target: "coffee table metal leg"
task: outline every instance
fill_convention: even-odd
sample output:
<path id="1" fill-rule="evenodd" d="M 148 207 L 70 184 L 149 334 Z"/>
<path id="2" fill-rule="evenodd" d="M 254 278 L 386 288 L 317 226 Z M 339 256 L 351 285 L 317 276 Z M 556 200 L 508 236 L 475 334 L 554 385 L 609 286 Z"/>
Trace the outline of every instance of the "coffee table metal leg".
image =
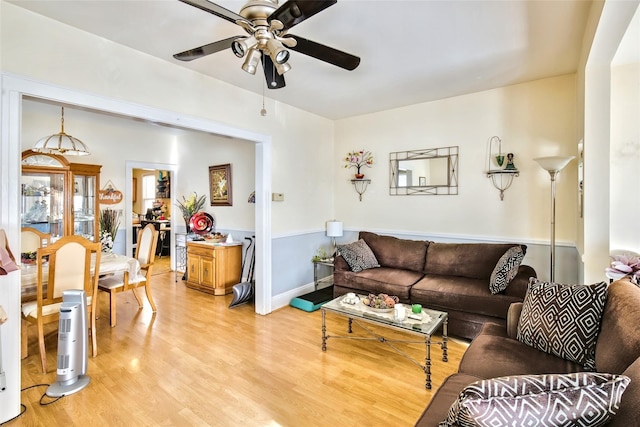
<path id="1" fill-rule="evenodd" d="M 445 319 L 443 323 L 442 341 L 442 345 L 441 346 L 443 354 L 442 359 L 444 362 L 448 362 L 447 347 L 448 332 L 447 327 L 448 319 Z"/>
<path id="2" fill-rule="evenodd" d="M 327 348 L 326 343 L 327 339 L 326 332 L 326 314 L 325 310 L 321 310 L 322 314 L 322 351 L 326 351 Z"/>
<path id="3" fill-rule="evenodd" d="M 426 375 L 426 382 L 425 386 L 428 390 L 432 388 L 431 379 L 431 357 L 430 353 L 431 341 L 431 336 L 427 335 L 425 339 L 426 349 L 426 357 L 425 362 L 424 371 Z"/>
<path id="4" fill-rule="evenodd" d="M 348 318 L 348 333 L 352 333 L 352 326 L 353 320 L 352 318 Z"/>

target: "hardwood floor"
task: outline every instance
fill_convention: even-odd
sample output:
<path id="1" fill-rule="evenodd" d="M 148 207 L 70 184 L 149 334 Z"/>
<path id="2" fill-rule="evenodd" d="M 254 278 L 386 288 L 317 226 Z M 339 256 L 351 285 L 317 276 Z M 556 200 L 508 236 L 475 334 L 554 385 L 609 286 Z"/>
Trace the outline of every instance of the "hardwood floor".
<path id="1" fill-rule="evenodd" d="M 109 328 L 107 297 L 102 295 L 99 303 L 102 316 L 98 321 L 98 356 L 89 360 L 88 375 L 91 381 L 88 387 L 47 406 L 41 406 L 39 402 L 47 387 L 41 386 L 23 391 L 20 398 L 28 410 L 9 426 L 62 426 L 75 425 L 98 426 L 355 426 L 412 426 L 444 378 L 456 370 L 467 344 L 454 340 L 449 342 L 449 363 L 442 362 L 440 346 L 432 346 L 432 391 L 424 389 L 424 373 L 415 365 L 397 354 L 386 345 L 372 341 L 329 339 L 326 353 L 321 350 L 321 312 L 308 313 L 287 306 L 267 316 L 256 315 L 249 303 L 228 310 L 232 295 L 213 296 L 186 288 L 181 281 L 176 283 L 172 272 L 153 276 L 154 298 L 158 308 L 157 315 L 152 315 L 148 302 L 140 311 L 131 292 L 118 294 L 118 325 Z M 34 330 L 29 331 L 29 357 L 22 362 L 22 387 L 55 381 L 57 336 L 54 330 L 47 338 L 49 373 L 42 375 Z M 327 313 L 327 326 L 330 333 L 346 332 L 346 319 Z M 405 351 L 420 360 L 424 359 L 424 345 L 410 344 Z M 356 326 L 354 334 L 364 335 Z M 382 327 L 386 336 L 393 335 Z"/>

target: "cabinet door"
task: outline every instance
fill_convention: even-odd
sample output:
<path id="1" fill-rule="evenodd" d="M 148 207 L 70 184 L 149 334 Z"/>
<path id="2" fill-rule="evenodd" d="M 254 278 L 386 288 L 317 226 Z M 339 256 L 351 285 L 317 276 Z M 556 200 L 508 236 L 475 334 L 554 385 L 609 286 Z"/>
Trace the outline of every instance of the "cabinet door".
<path id="1" fill-rule="evenodd" d="M 64 235 L 63 219 L 64 211 L 64 197 L 65 177 L 65 173 L 49 173 L 45 172 L 37 173 L 28 173 L 26 172 L 22 174 L 21 182 L 22 186 L 21 211 L 21 226 L 35 228 L 44 233 L 50 234 L 54 240 Z"/>
<path id="2" fill-rule="evenodd" d="M 188 257 L 188 281 L 196 283 L 200 283 L 200 256 L 189 254 Z"/>
<path id="3" fill-rule="evenodd" d="M 214 259 L 210 258 L 206 258 L 202 257 L 201 260 L 201 281 L 200 279 L 201 284 L 210 287 L 214 288 L 214 280 L 215 276 L 214 263 Z"/>
<path id="4" fill-rule="evenodd" d="M 73 178 L 74 182 L 73 195 L 73 231 L 74 235 L 82 236 L 92 241 L 96 241 L 95 231 L 96 229 L 96 196 L 95 192 L 96 184 L 96 177 L 78 174 L 74 174 Z"/>

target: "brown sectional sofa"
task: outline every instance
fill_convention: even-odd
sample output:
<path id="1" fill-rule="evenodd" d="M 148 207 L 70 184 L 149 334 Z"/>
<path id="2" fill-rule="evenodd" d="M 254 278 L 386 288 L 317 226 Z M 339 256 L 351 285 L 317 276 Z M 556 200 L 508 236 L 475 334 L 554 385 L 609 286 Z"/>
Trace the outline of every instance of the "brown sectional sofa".
<path id="1" fill-rule="evenodd" d="M 334 262 L 334 298 L 352 291 L 359 294 L 382 293 L 398 296 L 401 303 L 419 303 L 425 307 L 448 312 L 449 316 L 448 331 L 450 335 L 471 339 L 477 335 L 485 322 L 492 322 L 504 327 L 510 303 L 523 301 L 529 279 L 536 276 L 535 269 L 526 265 L 520 265 L 517 274 L 510 282 L 506 290 L 497 294 L 492 294 L 489 289 L 489 280 L 497 263 L 509 248 L 520 246 L 526 252 L 526 246 L 514 244 L 468 243 L 439 243 L 428 241 L 409 240 L 362 231 L 359 235 L 375 255 L 380 267 L 353 272 L 343 256 L 336 256 Z"/>
<path id="2" fill-rule="evenodd" d="M 485 324 L 481 332 L 471 343 L 463 357 L 459 367 L 459 372 L 446 378 L 415 425 L 421 427 L 436 427 L 446 418 L 450 407 L 465 387 L 476 381 L 489 378 L 531 374 L 563 374 L 583 371 L 582 366 L 551 354 L 540 351 L 517 340 L 516 335 L 523 303 L 514 303 L 510 309 L 506 327 L 501 325 L 490 323 Z M 607 298 L 602 315 L 595 352 L 596 371 L 602 373 L 626 375 L 631 380 L 623 394 L 619 409 L 608 425 L 612 427 L 627 427 L 640 426 L 640 334 L 637 329 L 640 324 L 640 288 L 626 279 L 622 279 L 610 284 L 607 293 Z"/>

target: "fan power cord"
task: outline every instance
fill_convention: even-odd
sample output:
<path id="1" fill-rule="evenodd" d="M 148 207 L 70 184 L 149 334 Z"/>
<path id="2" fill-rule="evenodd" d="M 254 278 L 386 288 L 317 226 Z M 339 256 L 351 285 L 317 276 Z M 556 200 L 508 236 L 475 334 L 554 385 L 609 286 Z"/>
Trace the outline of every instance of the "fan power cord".
<path id="1" fill-rule="evenodd" d="M 15 420 L 24 414 L 27 410 L 26 406 L 22 403 L 20 403 L 21 411 L 18 415 L 4 422 L 0 423 L 0 426 L 6 425 L 10 422 Z M 51 401 L 47 402 L 42 402 L 46 395 L 46 391 L 41 397 L 39 402 L 41 406 L 46 406 L 56 402 L 61 399 L 64 395 L 58 397 Z M 41 384 L 35 384 L 21 389 L 21 393 L 32 388 L 41 387 L 41 386 L 48 387 L 51 385 L 43 383 Z"/>

